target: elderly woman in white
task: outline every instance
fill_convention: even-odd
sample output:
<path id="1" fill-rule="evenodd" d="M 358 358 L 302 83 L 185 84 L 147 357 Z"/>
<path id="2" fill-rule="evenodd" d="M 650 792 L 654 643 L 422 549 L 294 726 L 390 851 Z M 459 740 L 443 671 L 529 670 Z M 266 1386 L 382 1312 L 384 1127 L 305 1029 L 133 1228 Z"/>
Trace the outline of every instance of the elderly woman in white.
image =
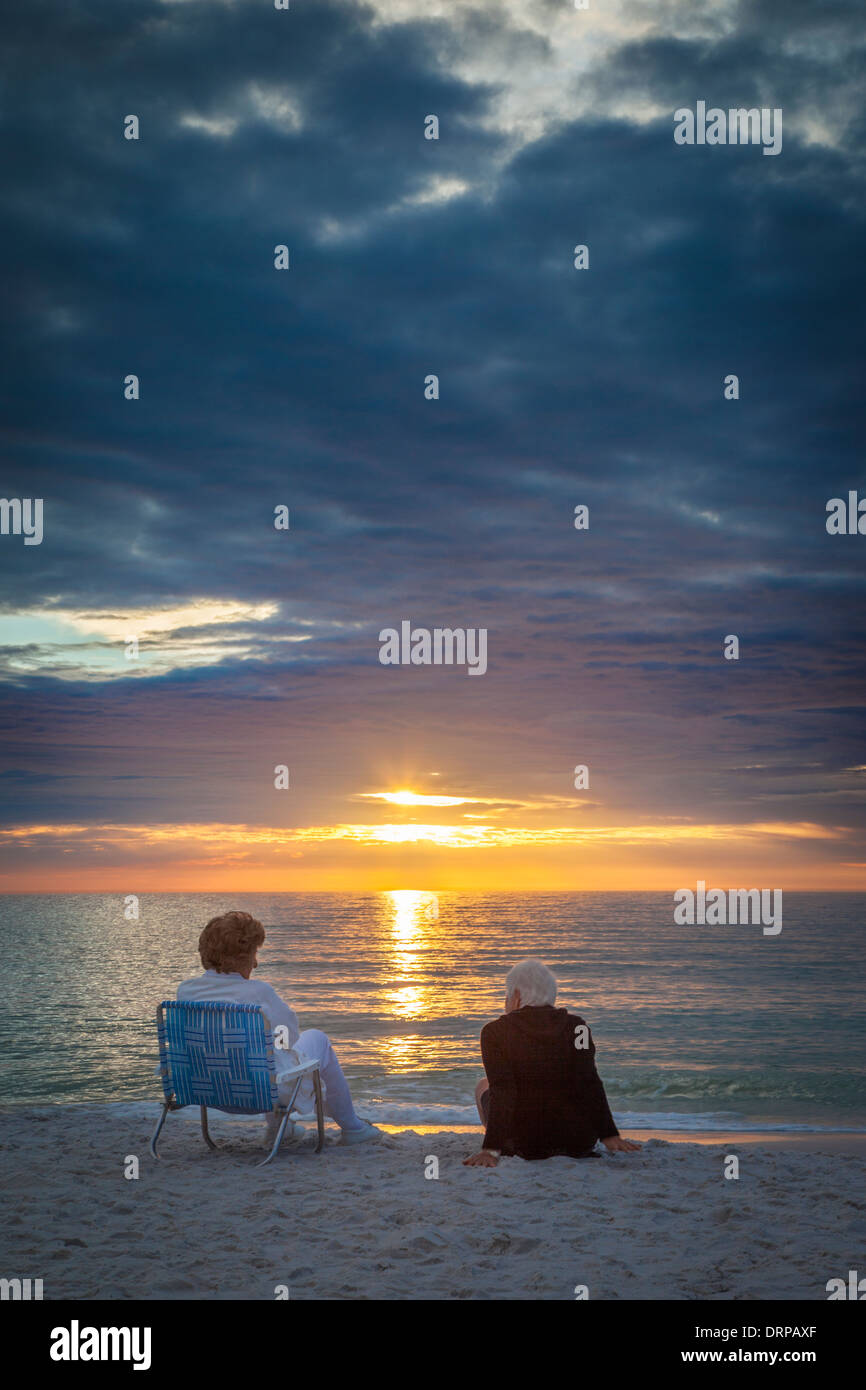
<path id="1" fill-rule="evenodd" d="M 249 914 L 235 911 L 212 919 L 200 934 L 199 947 L 204 973 L 186 980 L 177 989 L 177 999 L 183 1001 L 220 1001 L 261 1006 L 275 1035 L 275 1062 L 280 1103 L 286 1104 L 291 1096 L 280 1083 L 280 1052 L 284 1055 L 283 1071 L 288 1071 L 298 1059 L 318 1060 L 325 1091 L 324 1110 L 342 1129 L 341 1142 L 347 1144 L 360 1143 L 379 1135 L 381 1131 L 356 1115 L 343 1071 L 326 1034 L 316 1028 L 300 1031 L 296 1015 L 268 983 L 249 978 L 257 965 L 257 950 L 265 940 L 263 925 Z M 302 1089 L 297 1102 L 307 1109 L 312 1103 L 312 1096 Z M 269 1115 L 267 1137 L 269 1142 L 279 1118 Z"/>

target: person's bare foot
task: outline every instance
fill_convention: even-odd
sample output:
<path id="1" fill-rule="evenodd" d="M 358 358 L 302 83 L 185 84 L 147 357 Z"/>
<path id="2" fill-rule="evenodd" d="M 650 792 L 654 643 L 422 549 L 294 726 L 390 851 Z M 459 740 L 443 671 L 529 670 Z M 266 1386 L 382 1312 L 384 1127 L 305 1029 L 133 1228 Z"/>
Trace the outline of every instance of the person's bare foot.
<path id="1" fill-rule="evenodd" d="M 470 1156 L 463 1160 L 464 1166 L 477 1166 L 494 1167 L 498 1165 L 499 1159 L 497 1154 L 489 1150 L 482 1149 L 475 1154 Z"/>
<path id="2" fill-rule="evenodd" d="M 642 1146 L 641 1144 L 624 1138 L 621 1136 L 612 1136 L 602 1141 L 605 1148 L 610 1152 L 632 1152 L 640 1150 Z"/>

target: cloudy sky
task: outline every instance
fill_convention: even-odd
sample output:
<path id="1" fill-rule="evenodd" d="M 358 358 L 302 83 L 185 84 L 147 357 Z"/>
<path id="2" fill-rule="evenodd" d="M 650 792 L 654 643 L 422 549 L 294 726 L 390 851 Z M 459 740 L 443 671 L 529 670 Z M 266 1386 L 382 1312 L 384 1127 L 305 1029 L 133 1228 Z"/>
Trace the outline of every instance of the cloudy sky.
<path id="1" fill-rule="evenodd" d="M 27 1 L 8 25 L 3 96 L 3 496 L 44 499 L 43 544 L 1 535 L 0 716 L 2 723 L 0 882 L 6 889 L 673 888 L 704 878 L 726 887 L 866 888 L 863 613 L 866 537 L 827 534 L 826 501 L 866 487 L 863 447 L 864 29 L 855 0 L 593 0 L 584 12 L 565 0 L 374 0 L 369 5 L 301 0 L 278 12 L 266 0 Z M 488 630 L 488 669 L 381 666 L 378 632 L 401 623 Z M 782 109 L 784 147 L 676 145 L 673 111 L 697 105 Z M 123 398 L 128 374 L 140 377 L 140 400 Z M 740 638 L 739 661 L 722 656 L 728 634 Z M 589 246 L 589 269 L 574 269 L 575 245 Z M 589 788 L 574 789 L 575 765 L 589 766 Z M 275 270 L 274 247 L 285 244 L 291 269 Z M 274 529 L 277 506 L 290 508 L 290 530 Z M 127 115 L 139 117 L 139 140 L 123 138 Z M 739 376 L 740 399 L 724 399 L 729 373 Z M 589 507 L 589 530 L 572 525 L 578 504 Z M 274 788 L 275 766 L 289 767 L 289 789 Z M 424 399 L 428 375 L 439 376 L 439 400 Z M 427 116 L 438 116 L 439 140 L 423 138 Z"/>

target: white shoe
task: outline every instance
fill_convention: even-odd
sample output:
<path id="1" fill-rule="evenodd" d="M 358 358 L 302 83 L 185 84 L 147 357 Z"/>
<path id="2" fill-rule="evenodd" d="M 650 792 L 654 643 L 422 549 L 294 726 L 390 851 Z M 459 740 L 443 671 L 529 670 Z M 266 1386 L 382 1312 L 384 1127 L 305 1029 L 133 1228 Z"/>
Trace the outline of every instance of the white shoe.
<path id="1" fill-rule="evenodd" d="M 360 1129 L 352 1130 L 342 1129 L 340 1143 L 346 1145 L 359 1144 L 380 1136 L 384 1132 L 367 1121 L 363 1121 Z"/>

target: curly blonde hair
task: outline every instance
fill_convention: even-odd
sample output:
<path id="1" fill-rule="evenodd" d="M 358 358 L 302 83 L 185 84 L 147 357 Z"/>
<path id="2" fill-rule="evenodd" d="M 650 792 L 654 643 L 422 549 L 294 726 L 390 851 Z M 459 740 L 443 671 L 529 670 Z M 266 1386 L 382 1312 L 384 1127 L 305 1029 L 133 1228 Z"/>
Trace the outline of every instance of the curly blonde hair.
<path id="1" fill-rule="evenodd" d="M 198 946 L 203 968 L 214 969 L 220 973 L 239 972 L 249 965 L 265 938 L 265 930 L 261 923 L 249 913 L 238 911 L 231 911 L 211 919 L 200 934 Z"/>

